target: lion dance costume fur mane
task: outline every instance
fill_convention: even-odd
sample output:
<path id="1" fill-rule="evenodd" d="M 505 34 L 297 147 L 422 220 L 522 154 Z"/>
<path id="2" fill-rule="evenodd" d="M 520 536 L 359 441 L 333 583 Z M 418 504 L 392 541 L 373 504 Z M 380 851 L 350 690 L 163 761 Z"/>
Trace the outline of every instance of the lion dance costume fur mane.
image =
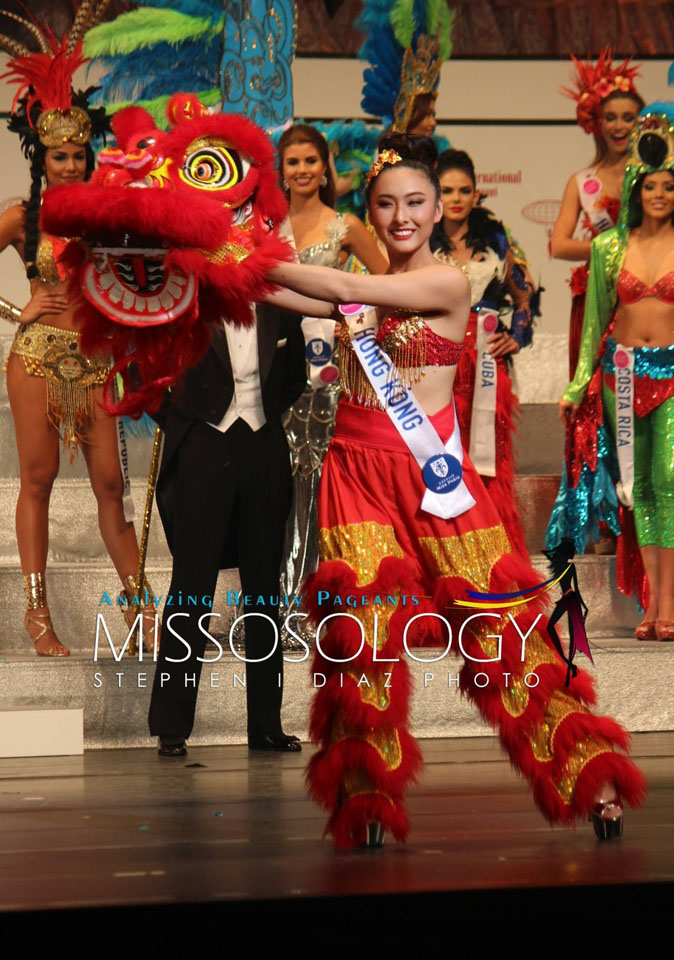
<path id="1" fill-rule="evenodd" d="M 209 323 L 225 321 L 244 326 L 255 322 L 250 305 L 274 287 L 264 278 L 274 263 L 292 258 L 292 249 L 277 233 L 286 212 L 285 200 L 279 188 L 273 149 L 264 132 L 240 115 L 210 114 L 194 95 L 176 93 L 167 103 L 168 131 L 158 130 L 150 114 L 138 106 L 121 110 L 112 121 L 118 147 L 101 150 L 97 169 L 89 182 L 55 187 L 45 192 L 41 218 L 42 230 L 71 239 L 63 258 L 85 299 L 79 313 L 84 351 L 112 353 L 115 364 L 105 389 L 108 412 L 135 416 L 156 410 L 166 389 L 199 360 L 209 344 Z M 118 401 L 112 387 L 116 373 L 124 378 L 124 398 Z"/>

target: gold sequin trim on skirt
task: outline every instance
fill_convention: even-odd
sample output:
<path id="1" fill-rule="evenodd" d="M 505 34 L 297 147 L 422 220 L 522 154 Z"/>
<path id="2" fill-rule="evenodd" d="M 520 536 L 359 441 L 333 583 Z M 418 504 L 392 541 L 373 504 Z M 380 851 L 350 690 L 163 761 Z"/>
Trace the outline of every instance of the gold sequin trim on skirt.
<path id="1" fill-rule="evenodd" d="M 532 631 L 526 642 L 525 657 L 521 676 L 510 678 L 508 687 L 504 687 L 501 691 L 501 697 L 504 708 L 512 717 L 519 717 L 525 712 L 529 703 L 529 689 L 524 681 L 524 677 L 535 672 L 537 667 L 547 663 L 555 663 L 558 659 L 552 649 L 547 646 L 538 631 Z"/>
<path id="2" fill-rule="evenodd" d="M 368 521 L 367 522 L 339 525 L 329 528 L 322 528 L 319 532 L 319 556 L 321 561 L 330 561 L 341 560 L 348 564 L 356 574 L 358 584 L 362 586 L 371 583 L 375 580 L 381 560 L 389 556 L 403 559 L 404 553 L 395 538 L 393 527 Z"/>
<path id="3" fill-rule="evenodd" d="M 350 668 L 345 671 L 355 684 L 357 688 L 362 702 L 375 708 L 380 711 L 386 711 L 390 705 L 390 692 L 393 682 L 393 669 L 396 664 L 392 663 L 388 667 L 388 672 L 373 674 Z"/>
<path id="4" fill-rule="evenodd" d="M 418 539 L 426 560 L 433 572 L 434 577 L 461 577 L 483 592 L 488 591 L 491 572 L 494 566 L 502 556 L 511 552 L 511 546 L 506 533 L 502 525 L 468 532 L 463 534 L 442 538 L 423 537 Z"/>

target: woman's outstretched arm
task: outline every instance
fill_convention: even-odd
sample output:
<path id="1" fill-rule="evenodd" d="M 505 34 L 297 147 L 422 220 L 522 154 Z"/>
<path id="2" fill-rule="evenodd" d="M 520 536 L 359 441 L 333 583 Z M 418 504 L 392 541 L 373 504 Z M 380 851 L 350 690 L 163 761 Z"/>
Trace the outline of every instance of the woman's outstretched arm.
<path id="1" fill-rule="evenodd" d="M 321 299 L 333 303 L 348 303 L 357 302 L 377 306 L 422 312 L 452 313 L 456 309 L 462 310 L 470 289 L 468 281 L 461 270 L 441 264 L 422 267 L 409 272 L 381 275 L 363 275 L 346 273 L 336 269 L 292 263 L 285 263 L 275 266 L 268 276 L 271 280 L 308 297 Z"/>
<path id="2" fill-rule="evenodd" d="M 284 287 L 280 287 L 274 292 L 266 295 L 263 299 L 265 303 L 273 305 L 281 309 L 309 317 L 332 318 L 334 311 L 334 303 L 308 297 Z M 320 269 L 315 267 L 309 267 L 309 269 Z"/>

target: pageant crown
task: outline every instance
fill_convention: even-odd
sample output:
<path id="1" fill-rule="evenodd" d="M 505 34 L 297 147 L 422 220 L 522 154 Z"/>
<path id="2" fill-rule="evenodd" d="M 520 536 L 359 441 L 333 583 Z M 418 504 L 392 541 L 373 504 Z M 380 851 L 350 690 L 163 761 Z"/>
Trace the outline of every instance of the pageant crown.
<path id="1" fill-rule="evenodd" d="M 607 46 L 600 53 L 595 65 L 589 61 L 583 62 L 571 55 L 576 71 L 575 88 L 562 87 L 562 92 L 577 102 L 576 111 L 578 123 L 585 132 L 590 133 L 599 138 L 601 134 L 601 104 L 611 93 L 620 92 L 626 94 L 636 94 L 634 79 L 638 74 L 639 66 L 631 66 L 631 56 L 621 64 L 614 67 L 612 61 L 613 52 L 611 47 Z"/>

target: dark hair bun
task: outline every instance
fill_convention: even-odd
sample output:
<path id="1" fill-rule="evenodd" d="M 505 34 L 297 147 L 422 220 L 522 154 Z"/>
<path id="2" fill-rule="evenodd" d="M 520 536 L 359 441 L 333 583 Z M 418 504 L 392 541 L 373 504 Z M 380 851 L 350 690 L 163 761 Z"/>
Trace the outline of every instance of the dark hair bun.
<path id="1" fill-rule="evenodd" d="M 466 151 L 450 148 L 441 153 L 438 158 L 437 165 L 438 176 L 449 170 L 460 170 L 467 174 L 475 185 L 476 181 L 475 171 L 473 161 Z"/>
<path id="2" fill-rule="evenodd" d="M 378 143 L 379 152 L 388 149 L 394 150 L 405 160 L 413 161 L 422 164 L 432 170 L 435 166 L 438 157 L 437 148 L 432 138 L 425 136 L 396 133 L 383 134 Z"/>

